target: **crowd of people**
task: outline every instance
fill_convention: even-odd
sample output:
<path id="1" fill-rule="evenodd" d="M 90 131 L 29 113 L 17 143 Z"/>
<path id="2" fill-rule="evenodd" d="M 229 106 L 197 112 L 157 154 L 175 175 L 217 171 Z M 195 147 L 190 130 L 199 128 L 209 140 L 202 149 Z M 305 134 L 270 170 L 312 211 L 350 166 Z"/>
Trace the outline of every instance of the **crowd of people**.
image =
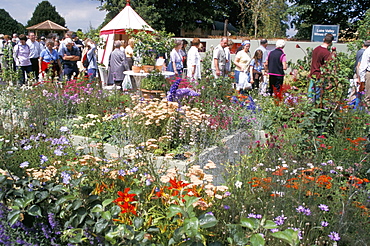
<path id="1" fill-rule="evenodd" d="M 77 77 L 82 72 L 92 80 L 97 76 L 97 62 L 96 45 L 92 40 L 88 39 L 81 41 L 76 34 L 66 33 L 62 40 L 54 36 L 49 38 L 41 37 L 36 37 L 35 33 L 30 32 L 27 36 L 14 34 L 11 39 L 9 35 L 0 34 L 0 69 L 10 69 L 21 72 L 20 84 L 22 85 L 32 78 L 36 81 L 45 79 L 46 74 L 50 74 L 52 80 L 56 78 L 70 80 Z M 233 62 L 231 56 L 231 49 L 234 45 L 233 41 L 224 36 L 213 50 L 211 64 L 212 73 L 215 79 L 228 76 L 232 71 L 232 67 L 235 67 L 234 74 L 236 89 L 241 93 L 245 93 L 249 90 L 260 90 L 261 84 L 268 82 L 264 92 L 272 95 L 280 92 L 284 81 L 285 71 L 287 67 L 287 59 L 284 50 L 285 40 L 277 40 L 275 49 L 267 50 L 268 40 L 260 39 L 260 46 L 251 53 L 250 48 L 250 40 L 245 39 L 237 49 Z M 201 57 L 199 52 L 205 51 L 199 38 L 193 38 L 190 43 L 190 48 L 186 48 L 189 43 L 186 39 L 174 41 L 174 46 L 168 58 L 167 70 L 172 72 L 177 76 L 185 76 L 192 80 L 201 79 Z M 330 50 L 334 38 L 332 34 L 326 34 L 321 45 L 315 48 L 312 53 L 312 59 L 309 77 L 308 96 L 312 98 L 314 102 L 319 100 L 324 90 L 331 87 L 326 81 L 321 81 L 321 68 L 336 55 L 334 49 Z M 134 62 L 134 39 L 129 39 L 127 43 L 123 41 L 115 41 L 113 51 L 109 58 L 108 75 L 108 84 L 122 85 L 124 78 L 123 71 L 131 70 Z M 363 42 L 363 47 L 357 52 L 354 70 L 355 92 L 365 92 L 365 102 L 370 105 L 370 48 L 370 40 Z"/>
<path id="2" fill-rule="evenodd" d="M 88 39 L 81 41 L 76 34 L 67 32 L 61 40 L 55 35 L 47 38 L 43 37 L 37 37 L 33 31 L 27 35 L 23 34 L 20 35 L 14 34 L 11 39 L 9 35 L 0 34 L 0 69 L 11 69 L 20 73 L 19 85 L 24 85 L 32 81 L 37 82 L 39 81 L 59 79 L 58 80 L 77 78 L 81 74 L 92 80 L 97 76 L 97 60 L 96 45 L 92 40 Z"/>

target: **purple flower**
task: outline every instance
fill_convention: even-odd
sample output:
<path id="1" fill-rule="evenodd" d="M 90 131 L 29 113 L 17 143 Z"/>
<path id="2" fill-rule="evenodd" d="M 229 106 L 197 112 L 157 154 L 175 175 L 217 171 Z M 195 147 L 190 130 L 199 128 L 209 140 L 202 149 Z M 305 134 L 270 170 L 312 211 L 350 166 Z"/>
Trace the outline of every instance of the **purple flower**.
<path id="1" fill-rule="evenodd" d="M 20 168 L 24 168 L 29 166 L 29 162 L 27 161 L 24 162 L 20 164 Z"/>
<path id="2" fill-rule="evenodd" d="M 205 214 L 213 215 L 214 216 L 213 212 L 208 212 Z"/>
<path id="3" fill-rule="evenodd" d="M 63 183 L 65 184 L 69 184 L 71 179 L 71 175 L 64 171 L 61 173 L 61 175 L 63 179 Z"/>
<path id="4" fill-rule="evenodd" d="M 279 230 L 278 228 L 273 228 L 275 229 L 271 229 L 269 230 L 273 233 L 280 231 Z"/>
<path id="5" fill-rule="evenodd" d="M 321 224 L 321 226 L 326 227 L 330 224 L 326 221 L 322 221 Z"/>
<path id="6" fill-rule="evenodd" d="M 41 164 L 43 164 L 48 161 L 48 160 L 47 156 L 41 155 L 40 156 L 40 160 Z"/>
<path id="7" fill-rule="evenodd" d="M 121 169 L 118 171 L 118 175 L 123 176 L 127 175 L 126 174 L 125 170 Z"/>
<path id="8" fill-rule="evenodd" d="M 230 196 L 231 194 L 231 193 L 227 191 L 227 192 L 224 193 L 225 196 Z"/>
<path id="9" fill-rule="evenodd" d="M 305 209 L 301 204 L 297 209 L 296 207 L 296 211 L 300 213 L 304 213 Z"/>
<path id="10" fill-rule="evenodd" d="M 64 154 L 60 149 L 56 149 L 55 151 L 54 149 L 54 154 L 58 156 L 62 156 Z"/>
<path id="11" fill-rule="evenodd" d="M 321 209 L 323 211 L 329 211 L 329 207 L 328 206 L 324 204 L 321 204 L 318 206 L 320 210 Z"/>
<path id="12" fill-rule="evenodd" d="M 24 150 L 28 150 L 32 148 L 32 146 L 31 145 L 27 145 L 23 147 Z"/>
<path id="13" fill-rule="evenodd" d="M 139 168 L 138 167 L 134 167 L 129 171 L 133 172 L 137 172 Z"/>
<path id="14" fill-rule="evenodd" d="M 248 216 L 248 218 L 252 218 L 261 219 L 262 217 L 263 216 L 259 214 L 249 213 Z"/>
<path id="15" fill-rule="evenodd" d="M 150 186 L 151 185 L 151 181 L 148 179 L 147 178 L 145 184 L 146 182 L 146 186 Z"/>
<path id="16" fill-rule="evenodd" d="M 334 232 L 331 232 L 328 236 L 331 240 L 335 241 L 339 241 L 340 239 L 339 233 L 332 231 Z"/>
<path id="17" fill-rule="evenodd" d="M 285 214 L 282 214 L 282 215 L 275 218 L 274 220 L 275 224 L 281 226 L 279 225 L 283 225 L 285 221 L 285 220 L 288 218 L 283 215 Z"/>
<path id="18" fill-rule="evenodd" d="M 309 208 L 306 208 L 303 213 L 303 214 L 308 216 L 311 215 L 311 212 Z"/>
<path id="19" fill-rule="evenodd" d="M 230 206 L 226 205 L 222 206 L 225 207 L 223 208 L 227 210 L 230 209 Z"/>

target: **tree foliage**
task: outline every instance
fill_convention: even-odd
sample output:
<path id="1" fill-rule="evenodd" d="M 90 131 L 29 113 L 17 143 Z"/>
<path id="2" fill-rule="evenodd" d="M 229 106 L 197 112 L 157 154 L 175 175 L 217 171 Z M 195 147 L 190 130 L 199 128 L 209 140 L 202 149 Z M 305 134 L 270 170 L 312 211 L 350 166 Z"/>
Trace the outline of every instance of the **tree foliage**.
<path id="1" fill-rule="evenodd" d="M 0 33 L 10 35 L 14 33 L 24 33 L 24 26 L 11 17 L 8 12 L 3 9 L 0 9 L 0 24 L 1 22 L 0 29 Z"/>
<path id="2" fill-rule="evenodd" d="M 324 1 L 318 0 L 288 0 L 292 4 L 289 8 L 288 13 L 293 17 L 291 23 L 298 31 L 296 37 L 308 39 L 311 37 L 312 25 L 316 24 L 333 25 L 340 25 L 340 29 L 344 30 L 345 29 L 354 27 L 353 23 L 357 22 L 359 20 L 363 19 L 365 12 L 369 6 L 369 0 L 358 0 L 354 1 L 346 0 L 328 0 Z"/>
<path id="3" fill-rule="evenodd" d="M 56 7 L 51 5 L 49 1 L 45 0 L 44 0 L 37 5 L 33 13 L 31 18 L 27 23 L 27 27 L 29 27 L 38 24 L 47 20 L 53 21 L 54 22 L 62 26 L 65 26 L 65 19 L 56 11 Z"/>
<path id="4" fill-rule="evenodd" d="M 131 4 L 135 11 L 156 30 L 164 30 L 179 35 L 181 29 L 189 30 L 193 30 L 199 27 L 203 28 L 212 26 L 214 20 L 223 22 L 228 18 L 228 22 L 238 28 L 241 35 L 251 35 L 256 28 L 253 26 L 252 15 L 258 15 L 257 20 L 258 28 L 257 32 L 259 36 L 270 37 L 280 37 L 285 36 L 285 25 L 282 21 L 286 19 L 286 13 L 287 6 L 284 0 L 189 0 L 132 0 Z M 109 11 L 103 24 L 104 25 L 117 15 L 126 5 L 126 0 L 101 0 L 102 4 L 99 9 Z M 259 1 L 263 2 L 263 8 L 251 9 L 251 2 Z"/>

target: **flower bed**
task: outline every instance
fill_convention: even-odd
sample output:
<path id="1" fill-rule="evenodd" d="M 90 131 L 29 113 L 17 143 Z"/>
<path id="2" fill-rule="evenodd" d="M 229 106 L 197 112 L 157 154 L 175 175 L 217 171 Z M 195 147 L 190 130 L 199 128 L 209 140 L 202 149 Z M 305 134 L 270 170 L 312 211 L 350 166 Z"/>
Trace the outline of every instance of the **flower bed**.
<path id="1" fill-rule="evenodd" d="M 368 135 L 369 115 L 344 103 L 342 91 L 348 90 L 340 77 L 334 94 L 328 94 L 323 100 L 325 108 L 311 103 L 302 88 L 284 87 L 284 91 L 274 97 L 267 97 L 251 92 L 249 96 L 237 95 L 229 87 L 232 79 L 214 79 L 205 76 L 201 81 L 169 81 L 169 98 L 148 100 L 127 93 L 100 90 L 99 85 L 80 80 L 63 84 L 41 83 L 29 88 L 2 87 L 0 125 L 0 243 L 6 245 L 279 245 L 365 245 L 369 240 L 369 168 L 367 159 L 369 150 Z M 153 159 L 153 155 L 171 158 L 192 156 L 194 162 L 183 169 Z M 72 142 L 72 136 L 77 134 L 92 139 L 96 144 L 88 146 Z M 103 147 L 107 142 L 123 150 L 114 156 L 108 155 Z M 186 89 L 195 93 L 177 93 L 177 89 Z M 218 152 L 225 152 L 226 159 L 221 158 Z"/>

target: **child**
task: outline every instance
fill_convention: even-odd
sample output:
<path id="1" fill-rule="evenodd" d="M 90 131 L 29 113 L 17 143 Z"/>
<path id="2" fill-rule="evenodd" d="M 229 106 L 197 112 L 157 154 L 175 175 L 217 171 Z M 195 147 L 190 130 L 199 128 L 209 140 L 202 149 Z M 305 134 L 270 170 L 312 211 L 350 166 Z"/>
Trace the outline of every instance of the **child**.
<path id="1" fill-rule="evenodd" d="M 253 58 L 252 59 L 250 65 L 250 73 L 253 79 L 251 82 L 252 82 L 252 89 L 259 89 L 259 84 L 262 78 L 263 62 L 262 63 L 263 52 L 260 50 L 256 50 L 256 51 Z"/>

